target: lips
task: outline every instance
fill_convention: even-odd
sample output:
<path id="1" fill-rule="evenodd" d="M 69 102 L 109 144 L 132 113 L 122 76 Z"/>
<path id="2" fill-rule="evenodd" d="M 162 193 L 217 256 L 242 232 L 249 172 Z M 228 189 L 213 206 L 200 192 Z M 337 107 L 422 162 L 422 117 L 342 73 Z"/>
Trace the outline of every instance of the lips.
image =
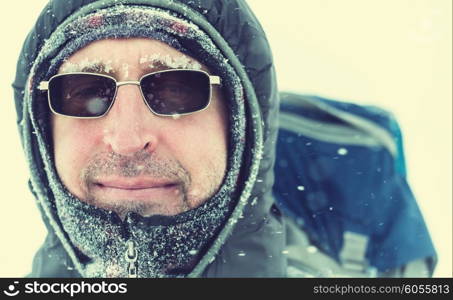
<path id="1" fill-rule="evenodd" d="M 145 216 L 156 215 L 175 215 L 186 210 L 183 183 L 174 179 L 166 179 L 143 177 L 136 177 L 132 178 L 122 177 L 104 177 L 95 179 L 91 182 L 89 191 L 93 204 L 99 207 L 111 210 L 119 210 L 122 214 L 126 211 L 135 211 Z"/>
<path id="2" fill-rule="evenodd" d="M 130 178 L 119 177 L 117 178 L 105 178 L 95 181 L 91 190 L 94 196 L 107 203 L 120 203 L 124 201 L 128 202 L 130 201 L 149 205 L 153 203 L 157 205 L 173 206 L 181 201 L 181 184 L 178 182 L 165 179 L 143 178 L 142 177 Z"/>
<path id="3" fill-rule="evenodd" d="M 166 188 L 171 187 L 177 185 L 177 183 L 172 181 L 166 180 L 159 180 L 148 178 L 134 178 L 130 179 L 126 178 L 113 178 L 109 179 L 104 179 L 96 181 L 94 184 L 101 188 L 106 188 L 126 190 L 138 190 L 149 189 Z"/>

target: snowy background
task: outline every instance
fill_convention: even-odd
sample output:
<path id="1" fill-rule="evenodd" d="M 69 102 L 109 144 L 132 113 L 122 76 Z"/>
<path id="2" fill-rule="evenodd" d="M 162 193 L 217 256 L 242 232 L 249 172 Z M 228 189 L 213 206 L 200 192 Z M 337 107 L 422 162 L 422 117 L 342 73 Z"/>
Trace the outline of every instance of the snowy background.
<path id="1" fill-rule="evenodd" d="M 452 0 L 281 0 L 277 1 L 249 0 L 251 6 L 266 31 L 273 50 L 280 89 L 319 95 L 336 99 L 377 105 L 394 112 L 403 130 L 410 183 L 423 213 L 439 256 L 439 262 L 435 273 L 435 277 L 452 277 L 452 36 Z M 0 202 L 0 277 L 20 277 L 29 272 L 33 255 L 44 239 L 45 229 L 26 184 L 27 171 L 15 124 L 15 114 L 11 85 L 14 75 L 17 56 L 27 33 L 47 0 L 29 0 L 4 2 L 0 14 L 0 28 L 3 41 L 0 49 L 2 70 L 0 74 L 0 116 L 2 141 L 0 151 L 0 184 L 2 196 Z"/>

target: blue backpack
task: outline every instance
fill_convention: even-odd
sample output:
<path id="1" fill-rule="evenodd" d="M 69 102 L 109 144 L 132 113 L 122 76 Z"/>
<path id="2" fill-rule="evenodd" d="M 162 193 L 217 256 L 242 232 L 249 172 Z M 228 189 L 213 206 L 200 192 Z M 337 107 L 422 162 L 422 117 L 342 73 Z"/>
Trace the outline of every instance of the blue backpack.
<path id="1" fill-rule="evenodd" d="M 380 273 L 402 267 L 412 261 L 425 259 L 431 276 L 436 263 L 436 253 L 424 220 L 406 179 L 406 169 L 400 128 L 391 114 L 379 108 L 335 101 L 315 96 L 281 93 L 281 103 L 280 126 L 275 167 L 275 181 L 273 192 L 277 204 L 286 216 L 290 217 L 308 236 L 311 243 L 330 257 L 343 265 L 356 262 L 363 263 Z"/>

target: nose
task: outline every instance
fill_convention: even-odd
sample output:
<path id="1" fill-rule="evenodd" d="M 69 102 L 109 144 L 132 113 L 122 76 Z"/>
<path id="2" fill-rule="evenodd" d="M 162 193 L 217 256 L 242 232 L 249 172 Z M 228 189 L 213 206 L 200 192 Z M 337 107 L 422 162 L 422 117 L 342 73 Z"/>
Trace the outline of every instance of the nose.
<path id="1" fill-rule="evenodd" d="M 158 140 L 157 135 L 158 126 L 152 122 L 157 120 L 157 116 L 153 115 L 143 101 L 141 93 L 138 86 L 134 85 L 126 85 L 118 87 L 116 98 L 112 107 L 105 117 L 104 130 L 104 141 L 111 150 L 118 154 L 129 156 L 134 154 L 142 150 L 152 152 L 156 149 Z"/>

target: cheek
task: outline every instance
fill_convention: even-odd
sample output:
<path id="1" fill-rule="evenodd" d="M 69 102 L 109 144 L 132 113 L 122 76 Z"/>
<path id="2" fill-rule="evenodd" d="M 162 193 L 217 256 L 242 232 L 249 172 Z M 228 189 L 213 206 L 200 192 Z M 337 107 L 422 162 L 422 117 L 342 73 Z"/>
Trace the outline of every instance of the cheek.
<path id="1" fill-rule="evenodd" d="M 191 174 L 193 181 L 200 180 L 207 176 L 211 176 L 213 172 L 223 175 L 225 173 L 228 151 L 228 119 L 226 116 L 224 108 L 214 105 L 207 110 L 197 114 L 191 115 L 178 121 L 182 121 L 180 125 L 181 130 L 175 130 L 176 136 L 170 137 L 174 153 L 178 153 L 178 159 Z"/>
<path id="2" fill-rule="evenodd" d="M 69 190 L 79 196 L 80 184 L 80 173 L 94 151 L 93 147 L 96 145 L 96 141 L 100 139 L 96 135 L 97 130 L 88 124 L 81 124 L 80 120 L 66 118 L 57 116 L 52 119 L 52 130 L 54 149 L 55 164 L 58 174 L 65 185 Z"/>

